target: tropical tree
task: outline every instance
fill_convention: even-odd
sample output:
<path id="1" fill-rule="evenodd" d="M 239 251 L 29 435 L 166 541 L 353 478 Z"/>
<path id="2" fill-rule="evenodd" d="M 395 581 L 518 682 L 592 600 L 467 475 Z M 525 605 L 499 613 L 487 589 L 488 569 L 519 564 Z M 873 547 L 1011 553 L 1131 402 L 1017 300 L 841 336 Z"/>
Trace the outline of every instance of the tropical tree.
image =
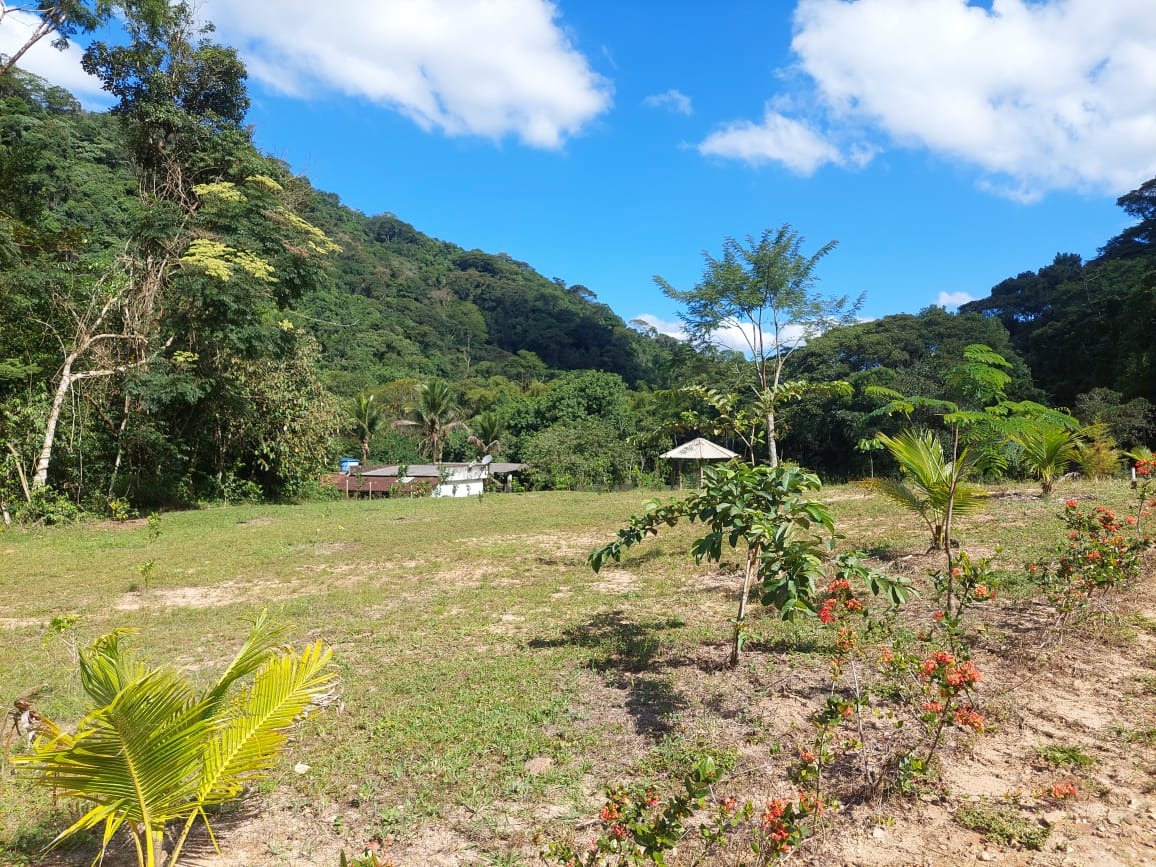
<path id="1" fill-rule="evenodd" d="M 89 33 L 107 21 L 115 4 L 106 0 L 94 2 L 82 2 L 78 0 L 38 0 L 38 2 L 18 5 L 0 0 L 0 24 L 10 15 L 14 17 L 23 16 L 32 26 L 24 41 L 11 55 L 0 54 L 0 77 L 8 74 L 28 50 L 45 38 L 52 37 L 52 46 L 60 51 L 68 48 L 70 38 L 82 33 Z"/>
<path id="2" fill-rule="evenodd" d="M 199 692 L 186 674 L 171 666 L 151 667 L 137 659 L 123 642 L 132 630 L 121 629 L 98 638 L 79 657 L 80 683 L 94 705 L 71 732 L 36 712 L 29 712 L 33 734 L 30 753 L 11 757 L 17 768 L 32 772 L 31 779 L 62 795 L 91 803 L 91 808 L 52 841 L 52 846 L 75 834 L 103 824 L 102 853 L 116 831 L 125 825 L 132 835 L 140 867 L 176 866 L 186 838 L 199 817 L 209 827 L 208 809 L 238 797 L 247 784 L 267 777 L 297 722 L 333 699 L 338 677 L 331 666 L 332 650 L 319 640 L 297 652 L 281 644 L 288 626 L 272 621 L 263 613 L 254 619 L 250 633 L 234 660 L 212 687 Z M 163 835 L 167 825 L 184 823 L 171 853 L 164 858 Z"/>
<path id="3" fill-rule="evenodd" d="M 722 335 L 741 338 L 749 352 L 755 375 L 755 390 L 764 412 L 768 458 L 773 467 L 779 463 L 776 423 L 777 408 L 781 401 L 799 397 L 799 388 L 784 389 L 784 367 L 790 355 L 812 337 L 833 326 L 852 322 L 863 300 L 861 296 L 853 302 L 847 297 L 825 297 L 816 291 L 815 267 L 836 245 L 832 240 L 809 257 L 802 252 L 803 238 L 786 223 L 776 230 L 765 230 L 758 240 L 748 235 L 745 245 L 731 237 L 724 240 L 720 259 L 704 253 L 706 264 L 702 280 L 692 289 L 680 292 L 660 276 L 653 278 L 667 296 L 686 305 L 686 311 L 678 313 L 691 342 L 697 346 L 718 345 Z"/>
<path id="4" fill-rule="evenodd" d="M 971 466 L 967 448 L 963 449 L 950 460 L 945 455 L 943 446 L 933 432 L 908 429 L 892 437 L 882 433 L 876 435 L 899 465 L 902 475 L 900 479 L 875 477 L 864 481 L 864 485 L 888 497 L 902 507 L 918 515 L 926 524 L 931 535 L 930 551 L 951 544 L 946 537 L 952 516 L 972 514 L 983 508 L 986 495 L 981 489 L 963 480 Z"/>
<path id="5" fill-rule="evenodd" d="M 411 418 L 397 420 L 392 425 L 396 429 L 417 431 L 420 435 L 422 448 L 435 464 L 440 462 L 448 435 L 454 431 L 466 427 L 460 416 L 460 411 L 449 385 L 444 380 L 434 379 L 416 386 L 416 399 L 408 411 Z"/>
<path id="6" fill-rule="evenodd" d="M 383 416 L 382 409 L 378 406 L 375 395 L 359 394 L 356 398 L 351 420 L 353 432 L 358 439 L 362 450 L 362 463 L 368 463 L 371 440 L 378 429 Z"/>
<path id="7" fill-rule="evenodd" d="M 481 456 L 489 455 L 495 456 L 501 452 L 502 448 L 501 439 L 504 435 L 504 422 L 498 414 L 492 411 L 486 411 L 474 417 L 470 424 L 473 432 L 468 438 L 468 443 L 476 448 Z"/>
<path id="8" fill-rule="evenodd" d="M 777 608 L 784 620 L 813 609 L 817 579 L 823 575 L 825 558 L 834 550 L 834 520 L 826 506 L 809 498 L 821 489 L 820 477 L 798 467 L 751 466 L 736 462 L 706 470 L 704 489 L 686 499 L 663 504 L 656 500 L 647 501 L 644 514 L 633 518 L 628 526 L 618 531 L 616 540 L 591 552 L 587 560 L 596 573 L 608 561 L 620 562 L 623 551 L 684 518 L 702 523 L 709 531 L 690 548 L 696 561 L 720 561 L 725 547 L 745 547 L 745 563 L 729 663 L 736 667 L 746 635 L 745 624 L 748 597 L 755 586 L 761 603 Z"/>

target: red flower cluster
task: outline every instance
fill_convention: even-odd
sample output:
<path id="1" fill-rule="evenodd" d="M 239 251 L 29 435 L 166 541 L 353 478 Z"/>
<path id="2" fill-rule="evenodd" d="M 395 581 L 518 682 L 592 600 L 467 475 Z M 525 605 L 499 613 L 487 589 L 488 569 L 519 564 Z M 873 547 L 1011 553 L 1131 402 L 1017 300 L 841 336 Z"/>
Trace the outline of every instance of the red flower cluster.
<path id="1" fill-rule="evenodd" d="M 985 727 L 985 717 L 978 713 L 970 706 L 965 706 L 960 708 L 956 709 L 954 716 L 957 725 L 974 730 L 976 732 L 983 732 Z"/>
<path id="2" fill-rule="evenodd" d="M 864 605 L 853 595 L 849 581 L 842 577 L 831 582 L 825 589 L 828 598 L 824 602 L 818 613 L 819 621 L 825 625 L 829 625 L 835 621 L 841 612 L 858 613 L 864 611 Z"/>

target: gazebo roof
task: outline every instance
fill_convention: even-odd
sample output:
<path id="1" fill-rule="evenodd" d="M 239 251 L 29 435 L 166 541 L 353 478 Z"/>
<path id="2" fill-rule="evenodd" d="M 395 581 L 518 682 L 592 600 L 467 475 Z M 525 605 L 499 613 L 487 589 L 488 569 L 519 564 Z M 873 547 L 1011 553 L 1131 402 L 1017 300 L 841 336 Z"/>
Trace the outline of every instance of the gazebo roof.
<path id="1" fill-rule="evenodd" d="M 738 456 L 736 453 L 705 439 L 700 437 L 683 444 L 659 456 L 664 459 L 687 460 L 727 460 Z"/>

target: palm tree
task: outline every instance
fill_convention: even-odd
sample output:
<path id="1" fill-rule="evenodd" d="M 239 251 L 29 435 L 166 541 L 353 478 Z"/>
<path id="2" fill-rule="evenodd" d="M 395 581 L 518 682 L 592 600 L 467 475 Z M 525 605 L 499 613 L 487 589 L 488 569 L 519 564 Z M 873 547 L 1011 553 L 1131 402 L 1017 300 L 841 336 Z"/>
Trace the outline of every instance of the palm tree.
<path id="1" fill-rule="evenodd" d="M 473 419 L 471 425 L 474 432 L 468 439 L 469 444 L 474 445 L 482 456 L 487 455 L 496 456 L 502 450 L 501 438 L 504 434 L 504 424 L 498 415 L 490 410 L 480 414 Z"/>
<path id="2" fill-rule="evenodd" d="M 34 711 L 32 751 L 11 757 L 16 766 L 35 772 L 32 780 L 51 788 L 55 793 L 94 804 L 50 844 L 103 824 L 102 848 L 122 825 L 131 830 L 140 867 L 175 866 L 185 841 L 198 816 L 209 826 L 206 809 L 240 796 L 244 786 L 268 776 L 294 725 L 312 710 L 326 705 L 333 697 L 338 678 L 330 665 L 332 650 L 317 640 L 298 653 L 281 644 L 287 625 L 269 621 L 264 612 L 254 620 L 249 635 L 235 659 L 213 687 L 200 693 L 186 675 L 171 666 L 152 668 L 137 659 L 121 642 L 132 630 L 121 629 L 97 638 L 79 658 L 81 684 L 94 706 L 70 733 Z M 162 853 L 164 828 L 175 820 L 185 824 L 167 861 Z"/>
<path id="3" fill-rule="evenodd" d="M 360 443 L 362 452 L 362 463 L 368 463 L 371 439 L 379 428 L 382 416 L 382 409 L 377 405 L 375 395 L 361 394 L 357 396 L 352 417 L 352 428 Z"/>
<path id="4" fill-rule="evenodd" d="M 416 387 L 416 402 L 408 409 L 412 418 L 399 420 L 393 423 L 393 428 L 416 430 L 421 434 L 421 447 L 429 453 L 433 463 L 440 463 L 446 440 L 453 430 L 464 428 L 465 424 L 460 419 L 460 412 L 449 385 L 441 380 L 435 379 Z"/>
<path id="5" fill-rule="evenodd" d="M 875 478 L 863 481 L 864 485 L 885 495 L 904 508 L 916 513 L 924 520 L 932 536 L 931 549 L 943 547 L 945 529 L 952 516 L 971 514 L 982 509 L 986 493 L 962 480 L 970 466 L 967 450 L 960 452 L 954 460 L 946 460 L 942 445 L 933 433 L 906 430 L 893 437 L 880 433 L 876 437 L 888 450 L 900 466 L 902 479 Z"/>
<path id="6" fill-rule="evenodd" d="M 1021 450 L 1020 459 L 1025 466 L 1041 483 L 1042 494 L 1045 499 L 1050 497 L 1058 480 L 1071 464 L 1079 460 L 1084 439 L 1079 431 L 1069 426 L 1044 418 L 1034 418 L 1019 424 L 1011 436 L 1012 441 L 1019 445 Z"/>

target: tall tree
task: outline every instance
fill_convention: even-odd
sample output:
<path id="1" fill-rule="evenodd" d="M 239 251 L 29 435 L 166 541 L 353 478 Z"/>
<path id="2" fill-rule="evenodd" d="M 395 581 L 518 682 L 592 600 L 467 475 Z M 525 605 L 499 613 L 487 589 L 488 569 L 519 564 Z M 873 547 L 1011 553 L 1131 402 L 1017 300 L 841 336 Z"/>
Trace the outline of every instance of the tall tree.
<path id="1" fill-rule="evenodd" d="M 693 289 L 681 291 L 659 276 L 653 278 L 666 295 L 687 307 L 679 316 L 693 345 L 704 346 L 720 343 L 720 334 L 737 335 L 745 342 L 753 364 L 757 396 L 765 411 L 768 458 L 773 467 L 779 462 L 776 428 L 777 405 L 783 400 L 799 396 L 799 387 L 785 388 L 783 373 L 787 358 L 807 340 L 833 326 L 853 321 L 864 297 L 851 301 L 848 296 L 828 297 L 816 291 L 816 266 L 837 244 L 830 241 L 809 257 L 802 252 L 804 239 L 787 223 L 774 230 L 766 229 L 758 239 L 748 235 L 745 245 L 731 237 L 724 240 L 720 259 L 704 252 L 706 264 L 702 279 Z"/>
<path id="2" fill-rule="evenodd" d="M 0 24 L 8 17 L 31 19 L 32 28 L 25 40 L 11 55 L 0 54 L 0 76 L 7 75 L 27 52 L 36 44 L 49 36 L 53 37 L 52 46 L 60 50 L 68 49 L 70 38 L 78 34 L 91 32 L 108 20 L 114 4 L 106 0 L 90 3 L 79 0 L 34 0 L 30 4 L 17 4 L 0 1 Z"/>
<path id="3" fill-rule="evenodd" d="M 375 395 L 359 394 L 356 398 L 351 419 L 353 431 L 357 437 L 361 447 L 363 463 L 368 463 L 370 447 L 372 438 L 378 429 L 382 418 L 382 410 L 377 404 Z"/>
<path id="4" fill-rule="evenodd" d="M 453 431 L 466 427 L 460 418 L 460 410 L 449 385 L 444 381 L 435 379 L 418 385 L 416 389 L 416 399 L 409 409 L 410 418 L 396 421 L 393 426 L 399 429 L 414 430 L 421 434 L 422 447 L 426 450 L 435 464 L 440 462 L 448 435 Z"/>

